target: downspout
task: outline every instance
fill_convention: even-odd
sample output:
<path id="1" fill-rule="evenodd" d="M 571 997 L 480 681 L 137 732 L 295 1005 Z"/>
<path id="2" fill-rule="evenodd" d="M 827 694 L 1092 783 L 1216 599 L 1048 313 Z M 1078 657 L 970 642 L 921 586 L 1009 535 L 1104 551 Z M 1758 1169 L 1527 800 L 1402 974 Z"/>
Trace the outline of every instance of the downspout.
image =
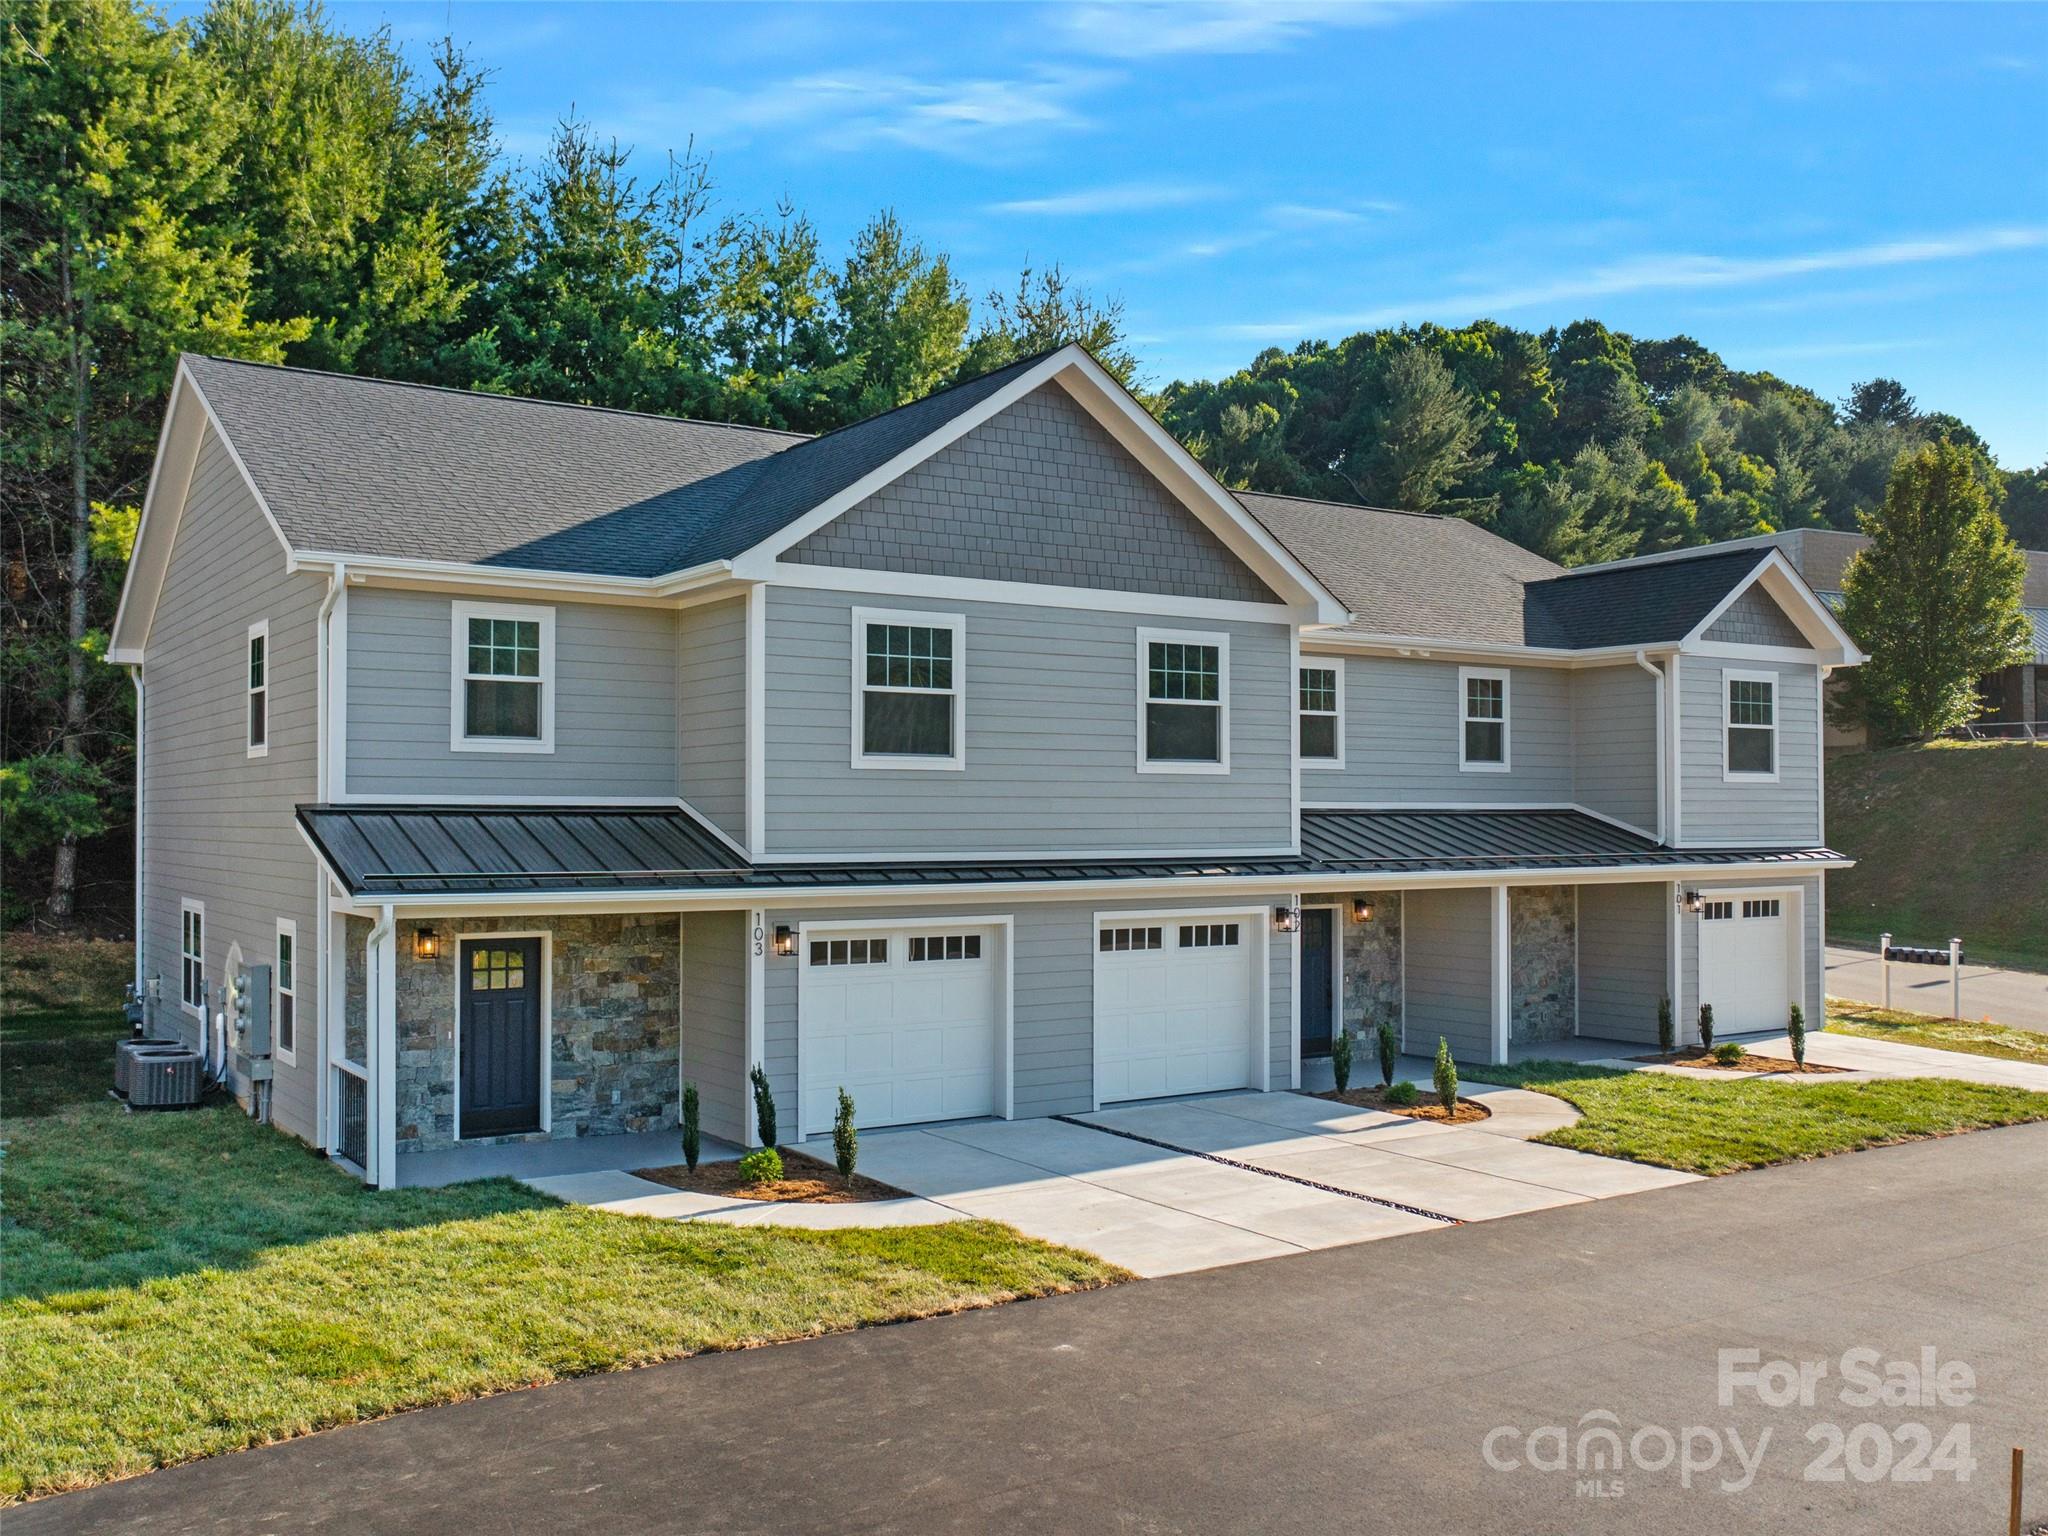
<path id="1" fill-rule="evenodd" d="M 317 796 L 324 804 L 330 795 L 329 750 L 329 629 L 332 612 L 347 586 L 347 562 L 337 561 L 330 574 L 329 587 L 318 608 L 316 619 L 317 660 L 316 667 L 317 686 L 316 758 Z"/>
<path id="2" fill-rule="evenodd" d="M 319 1145 L 331 1152 L 335 1138 L 331 1132 L 329 1095 L 332 1090 L 332 1033 L 339 1021 L 329 1017 L 335 992 L 328 982 L 334 959 L 329 882 L 316 863 L 316 883 L 320 891 L 313 910 L 319 925 L 315 945 L 316 1000 L 314 1009 L 313 1076 L 314 1123 L 319 1129 Z M 330 573 L 329 586 L 316 611 L 316 800 L 326 804 L 330 797 L 329 742 L 331 723 L 328 699 L 330 663 L 329 631 L 332 614 L 346 585 L 346 563 L 338 561 Z"/>
<path id="3" fill-rule="evenodd" d="M 1657 772 L 1658 793 L 1657 822 L 1658 843 L 1669 847 L 1667 769 L 1665 683 L 1663 670 L 1649 661 L 1645 649 L 1638 648 L 1634 654 L 1635 664 L 1651 675 L 1655 685 Z"/>
<path id="4" fill-rule="evenodd" d="M 154 1021 L 148 1014 L 144 994 L 144 929 L 145 907 L 144 864 L 144 791 L 145 693 L 141 664 L 132 664 L 128 669 L 135 695 L 135 703 L 134 894 L 134 993 L 136 1001 L 143 1006 L 145 1024 L 153 1025 Z"/>

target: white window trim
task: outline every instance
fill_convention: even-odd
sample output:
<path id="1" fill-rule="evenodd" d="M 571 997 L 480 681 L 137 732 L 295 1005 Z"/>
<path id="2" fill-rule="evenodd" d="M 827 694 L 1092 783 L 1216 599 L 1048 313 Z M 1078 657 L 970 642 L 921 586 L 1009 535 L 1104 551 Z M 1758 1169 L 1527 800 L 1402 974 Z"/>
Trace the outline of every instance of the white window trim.
<path id="1" fill-rule="evenodd" d="M 296 921 L 279 917 L 276 922 L 276 932 L 279 943 L 274 949 L 272 960 L 272 999 L 271 1028 L 273 1056 L 288 1065 L 297 1065 L 296 1045 L 300 1021 L 300 1011 L 297 1006 L 303 990 L 299 985 L 301 958 Z M 283 1044 L 279 1026 L 282 998 L 288 995 L 294 1000 L 293 1047 L 288 1049 Z M 293 965 L 291 987 L 283 986 L 283 968 L 279 951 L 287 938 L 290 943 Z"/>
<path id="2" fill-rule="evenodd" d="M 179 1000 L 181 1011 L 204 1024 L 206 912 L 203 902 L 188 898 L 180 900 L 180 985 Z M 185 993 L 184 961 L 188 958 L 196 958 L 199 966 L 201 1003 L 196 1005 L 187 1000 Z M 200 921 L 200 944 L 196 955 L 185 948 L 188 915 L 196 915 Z"/>
<path id="3" fill-rule="evenodd" d="M 1460 772 L 1511 772 L 1512 717 L 1512 677 L 1509 669 L 1462 666 L 1458 669 L 1457 690 L 1457 740 Z M 1473 720 L 1468 715 L 1468 680 L 1499 680 L 1502 686 L 1502 711 L 1499 723 L 1502 728 L 1502 756 L 1499 762 L 1469 760 L 1466 753 L 1467 741 L 1465 726 Z"/>
<path id="4" fill-rule="evenodd" d="M 1230 770 L 1230 635 L 1226 632 L 1187 631 L 1141 627 L 1136 630 L 1136 730 L 1135 753 L 1137 772 L 1153 774 L 1228 774 Z M 1147 757 L 1146 706 L 1152 701 L 1149 696 L 1149 646 L 1154 643 L 1208 645 L 1218 649 L 1219 760 L 1213 762 L 1153 761 Z M 1161 700 L 1164 704 L 1182 701 Z M 1294 685 L 1298 693 L 1298 674 Z"/>
<path id="5" fill-rule="evenodd" d="M 1300 708 L 1300 672 L 1311 669 L 1332 671 L 1335 678 L 1334 732 L 1336 751 L 1334 757 L 1311 757 L 1304 753 L 1299 756 L 1302 770 L 1341 770 L 1345 767 L 1346 699 L 1345 686 L 1347 669 L 1342 657 L 1311 655 L 1298 658 L 1296 673 L 1296 737 L 1298 750 L 1301 717 L 1307 713 Z"/>
<path id="6" fill-rule="evenodd" d="M 856 769 L 881 769 L 958 771 L 966 768 L 965 615 L 917 610 L 896 610 L 854 607 L 851 611 L 851 766 Z M 953 651 L 952 687 L 948 690 L 903 688 L 875 685 L 877 691 L 940 695 L 953 699 L 952 751 L 949 755 L 869 754 L 865 749 L 863 700 L 866 690 L 866 629 L 871 623 L 950 631 Z"/>
<path id="7" fill-rule="evenodd" d="M 556 677 L 554 607 L 457 600 L 451 603 L 451 702 L 450 745 L 451 751 L 501 753 L 553 753 L 554 741 Z M 540 737 L 536 740 L 466 735 L 465 685 L 468 680 L 468 625 L 470 618 L 497 618 L 534 622 L 539 624 Z M 479 676 L 479 680 L 506 680 Z"/>
<path id="8" fill-rule="evenodd" d="M 1744 783 L 1779 783 L 1782 760 L 1782 742 L 1779 731 L 1782 694 L 1781 678 L 1777 672 L 1733 669 L 1723 669 L 1720 686 L 1722 705 L 1723 782 Z M 1730 764 L 1731 730 L 1736 728 L 1732 720 L 1732 684 L 1739 681 L 1767 683 L 1771 688 L 1771 726 L 1772 769 L 1768 772 L 1734 770 Z M 1752 725 L 1740 728 L 1760 731 L 1766 728 Z"/>
<path id="9" fill-rule="evenodd" d="M 248 627 L 241 667 L 244 696 L 242 709 L 246 756 L 251 759 L 266 757 L 273 732 L 269 698 L 273 659 L 269 638 L 269 627 L 266 619 Z M 259 693 L 264 696 L 264 739 L 260 744 L 251 740 L 250 700 Z M 257 638 L 262 638 L 264 651 L 264 683 L 259 687 L 249 683 L 250 652 Z"/>

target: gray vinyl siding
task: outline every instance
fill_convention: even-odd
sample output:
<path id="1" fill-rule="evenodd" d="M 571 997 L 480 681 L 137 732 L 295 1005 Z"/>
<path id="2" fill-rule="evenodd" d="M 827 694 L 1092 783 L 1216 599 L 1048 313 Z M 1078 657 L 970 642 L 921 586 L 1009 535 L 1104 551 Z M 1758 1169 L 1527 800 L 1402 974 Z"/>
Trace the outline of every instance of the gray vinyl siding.
<path id="1" fill-rule="evenodd" d="M 1698 889 L 1706 898 L 1723 891 L 1798 891 L 1801 910 L 1799 941 L 1803 949 L 1803 1010 L 1809 1028 L 1822 1028 L 1825 1021 L 1824 876 L 1817 875 L 1781 880 L 1763 877 L 1733 881 L 1687 881 L 1687 889 Z M 1699 1004 L 1699 930 L 1702 919 L 1694 913 L 1679 918 L 1680 992 L 1676 1014 L 1681 1039 L 1697 1039 L 1696 1017 Z"/>
<path id="2" fill-rule="evenodd" d="M 1016 1119 L 1089 1111 L 1093 1104 L 1095 918 L 1124 910 L 1153 912 L 1230 906 L 1227 900 L 1191 898 L 1183 901 L 1119 903 L 1110 900 L 1021 904 L 1013 909 L 1013 1020 L 1012 1101 Z M 769 956 L 764 981 L 764 1054 L 772 1087 L 784 1115 L 792 1117 L 797 1093 L 798 959 Z M 1247 942 L 1264 933 L 1267 943 L 1271 1086 L 1289 1086 L 1294 1045 L 1293 981 L 1294 941 L 1271 931 L 1271 902 L 1249 902 L 1244 921 L 1257 926 Z M 886 906 L 768 913 L 766 926 L 894 919 L 966 926 L 959 907 Z M 993 909 L 973 906 L 967 912 L 986 918 Z"/>
<path id="3" fill-rule="evenodd" d="M 1494 968 L 1492 962 L 1492 893 L 1490 889 L 1424 889 L 1405 892 L 1403 917 L 1405 1051 L 1425 1057 L 1433 1056 L 1439 1036 L 1447 1040 L 1454 1056 L 1461 1061 L 1485 1061 L 1491 1058 Z"/>
<path id="4" fill-rule="evenodd" d="M 161 981 L 153 1019 L 157 1034 L 199 1043 L 199 1024 L 179 1008 L 181 898 L 194 898 L 205 906 L 204 955 L 209 983 L 222 982 L 229 945 L 239 943 L 245 963 L 274 964 L 277 919 L 297 923 L 296 1065 L 276 1062 L 271 1111 L 276 1125 L 305 1139 L 315 1135 L 319 926 L 314 861 L 294 828 L 293 807 L 317 795 L 315 618 L 324 587 L 319 577 L 287 574 L 283 549 L 211 428 L 204 434 L 145 651 L 144 817 L 142 972 Z M 247 628 L 267 619 L 268 755 L 249 758 L 245 730 Z"/>
<path id="5" fill-rule="evenodd" d="M 1706 640 L 1725 643 L 1806 648 L 1809 642 L 1779 604 L 1760 585 L 1752 585 L 1703 633 Z"/>
<path id="6" fill-rule="evenodd" d="M 1295 842 L 1291 771 L 1292 687 L 1289 630 L 1281 625 L 1087 611 L 1041 606 L 868 597 L 795 588 L 770 588 L 766 618 L 766 852 L 774 857 L 925 856 L 1063 852 L 1231 852 L 1290 848 Z M 853 768 L 853 607 L 964 614 L 964 770 Z M 1143 773 L 1137 767 L 1140 720 L 1137 631 L 1143 628 L 1229 633 L 1230 772 L 1226 774 Z"/>
<path id="7" fill-rule="evenodd" d="M 1302 782 L 1304 803 L 1347 804 L 1570 803 L 1573 791 L 1573 730 L 1570 674 L 1562 669 L 1518 667 L 1509 670 L 1509 771 L 1467 771 L 1460 768 L 1463 704 L 1457 663 L 1375 656 L 1330 657 L 1306 654 L 1303 665 L 1327 665 L 1340 659 L 1344 668 L 1345 767 L 1331 770 L 1304 764 Z"/>
<path id="8" fill-rule="evenodd" d="M 554 750 L 550 753 L 451 750 L 452 598 L 449 594 L 357 587 L 347 599 L 348 683 L 346 789 L 354 795 L 403 799 L 409 795 L 502 797 L 671 798 L 677 793 L 677 647 L 674 609 L 539 601 L 555 611 L 555 677 Z"/>
<path id="9" fill-rule="evenodd" d="M 695 1083 L 699 1089 L 703 1132 L 728 1141 L 743 1144 L 746 1134 L 747 1073 L 750 1065 L 746 1060 L 748 960 L 747 913 L 739 911 L 691 912 L 683 918 L 682 969 L 681 1070 L 685 1082 Z"/>
<path id="10" fill-rule="evenodd" d="M 1820 707 L 1817 669 L 1808 664 L 1731 661 L 1688 654 L 1680 660 L 1681 842 L 1807 847 L 1820 841 Z M 1776 674 L 1778 781 L 1724 780 L 1724 674 L 1729 669 Z"/>
<path id="11" fill-rule="evenodd" d="M 1669 989 L 1667 922 L 1673 899 L 1668 883 L 1584 884 L 1578 891 L 1579 1034 L 1586 1037 L 1619 1039 L 1654 1045 L 1657 1040 L 1657 1008 Z"/>
<path id="12" fill-rule="evenodd" d="M 678 614 L 677 719 L 677 761 L 680 795 L 729 837 L 744 844 L 746 829 L 746 605 L 743 599 L 682 609 Z"/>
<path id="13" fill-rule="evenodd" d="M 1655 835 L 1658 816 L 1658 728 L 1656 679 L 1632 664 L 1569 672 L 1573 717 L 1573 800 L 1581 806 Z"/>
<path id="14" fill-rule="evenodd" d="M 793 547 L 784 558 L 799 563 L 1263 603 L 1280 601 L 1264 583 L 1059 385 L 1048 383 L 958 439 Z"/>

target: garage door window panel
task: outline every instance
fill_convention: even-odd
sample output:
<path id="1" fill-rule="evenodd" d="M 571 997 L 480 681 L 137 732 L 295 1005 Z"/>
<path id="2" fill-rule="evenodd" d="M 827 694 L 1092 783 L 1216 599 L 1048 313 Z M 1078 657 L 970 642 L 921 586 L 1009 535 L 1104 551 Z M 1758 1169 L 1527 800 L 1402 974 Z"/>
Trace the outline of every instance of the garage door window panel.
<path id="1" fill-rule="evenodd" d="M 1228 635 L 1210 633 L 1139 630 L 1140 770 L 1151 772 L 1228 772 Z"/>
<path id="2" fill-rule="evenodd" d="M 858 767 L 941 768 L 965 767 L 962 724 L 964 619 L 958 616 L 854 610 L 855 676 L 854 764 Z"/>

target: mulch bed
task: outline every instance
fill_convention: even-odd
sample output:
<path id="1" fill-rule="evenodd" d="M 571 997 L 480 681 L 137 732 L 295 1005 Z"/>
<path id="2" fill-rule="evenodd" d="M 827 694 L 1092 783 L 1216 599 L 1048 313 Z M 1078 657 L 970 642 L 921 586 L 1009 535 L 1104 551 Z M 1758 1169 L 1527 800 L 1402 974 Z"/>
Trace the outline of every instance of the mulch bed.
<path id="1" fill-rule="evenodd" d="M 803 1154 L 780 1148 L 785 1177 L 778 1181 L 757 1184 L 741 1175 L 736 1159 L 699 1164 L 693 1172 L 684 1164 L 634 1170 L 635 1176 L 688 1192 L 768 1202 L 849 1203 L 908 1198 L 907 1192 L 856 1172 L 850 1179 L 842 1178 L 835 1167 Z"/>
<path id="2" fill-rule="evenodd" d="M 1746 1052 L 1733 1063 L 1724 1064 L 1710 1053 L 1694 1047 L 1671 1052 L 1637 1056 L 1628 1059 L 1638 1062 L 1722 1071 L 1758 1074 L 1766 1073 L 1814 1075 L 1833 1074 L 1849 1070 L 1810 1062 L 1802 1066 L 1788 1059 L 1756 1055 Z"/>
<path id="3" fill-rule="evenodd" d="M 1415 1119 L 1450 1124 L 1465 1124 L 1490 1118 L 1490 1111 L 1476 1100 L 1460 1097 L 1454 1111 L 1447 1114 L 1438 1098 L 1428 1094 L 1409 1106 L 1386 1102 L 1383 1087 L 1351 1087 L 1344 1092 L 1324 1091 L 1312 1096 L 1353 1107 L 1376 1110 Z"/>

